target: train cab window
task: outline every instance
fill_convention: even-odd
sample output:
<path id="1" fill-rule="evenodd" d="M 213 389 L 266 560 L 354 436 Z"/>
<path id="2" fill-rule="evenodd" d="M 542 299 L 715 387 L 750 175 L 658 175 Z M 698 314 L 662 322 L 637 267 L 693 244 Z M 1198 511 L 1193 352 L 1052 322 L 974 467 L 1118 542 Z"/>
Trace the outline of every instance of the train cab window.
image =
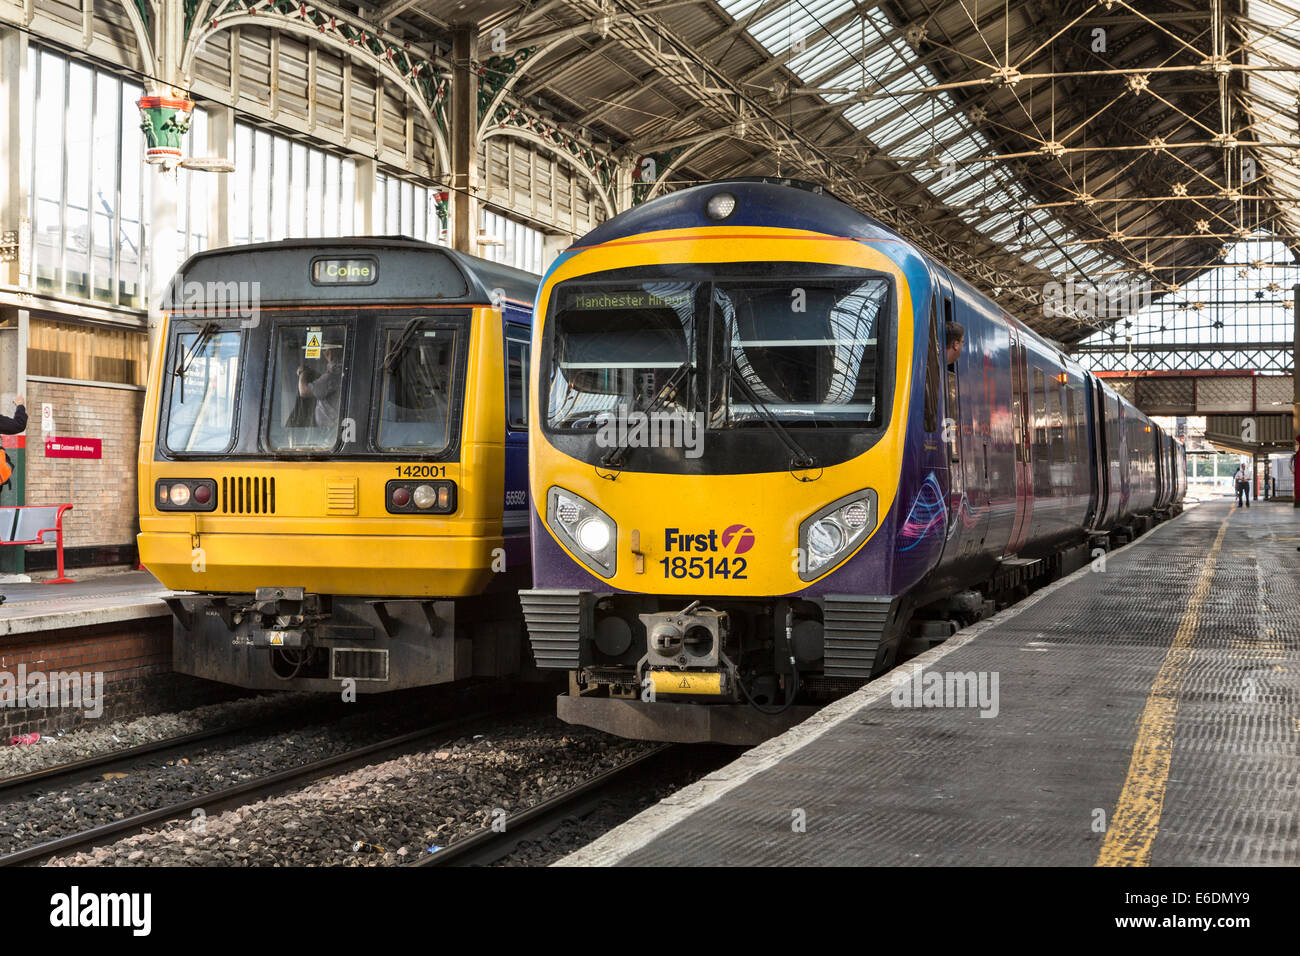
<path id="1" fill-rule="evenodd" d="M 713 296 L 715 346 L 710 418 L 712 427 L 744 427 L 769 415 L 789 424 L 803 424 L 815 418 L 818 424 L 875 425 L 878 409 L 878 336 L 889 289 L 887 281 L 872 278 L 864 281 L 823 280 L 716 284 Z"/>
<path id="2" fill-rule="evenodd" d="M 510 430 L 525 430 L 528 424 L 528 413 L 527 390 L 529 370 L 530 344 L 524 340 L 508 337 L 506 342 L 508 382 L 507 407 L 507 422 Z"/>
<path id="3" fill-rule="evenodd" d="M 268 444 L 273 451 L 285 452 L 329 450 L 334 447 L 339 436 L 341 403 L 344 392 L 344 352 L 346 334 L 344 325 L 322 323 L 313 325 L 282 325 L 274 330 L 274 348 L 270 378 L 271 392 Z"/>
<path id="4" fill-rule="evenodd" d="M 383 450 L 408 449 L 428 454 L 442 451 L 450 441 L 453 377 L 458 331 L 450 328 L 424 328 L 415 326 L 410 329 L 390 329 L 387 336 L 377 446 Z"/>
<path id="5" fill-rule="evenodd" d="M 165 440 L 168 451 L 177 454 L 209 454 L 223 452 L 229 447 L 233 436 L 235 402 L 238 388 L 241 352 L 241 333 L 237 331 L 219 331 L 214 324 L 201 329 L 177 333 L 174 347 L 175 359 L 168 385 L 170 389 Z"/>
<path id="6" fill-rule="evenodd" d="M 621 409 L 644 409 L 657 401 L 658 410 L 674 413 L 699 411 L 701 357 L 696 334 L 696 315 L 707 311 L 709 285 L 676 281 L 648 281 L 631 285 L 582 285 L 557 291 L 557 307 L 553 320 L 554 340 L 550 369 L 547 423 L 551 428 L 577 431 L 598 429 Z"/>

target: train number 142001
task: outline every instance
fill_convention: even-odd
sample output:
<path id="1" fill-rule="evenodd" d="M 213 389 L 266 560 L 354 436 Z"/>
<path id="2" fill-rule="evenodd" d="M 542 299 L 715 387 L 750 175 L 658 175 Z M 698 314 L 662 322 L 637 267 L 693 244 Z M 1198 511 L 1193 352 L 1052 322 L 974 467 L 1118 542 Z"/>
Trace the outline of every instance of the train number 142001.
<path id="1" fill-rule="evenodd" d="M 446 478 L 446 467 L 441 465 L 398 465 L 395 472 L 399 477 L 414 478 Z"/>

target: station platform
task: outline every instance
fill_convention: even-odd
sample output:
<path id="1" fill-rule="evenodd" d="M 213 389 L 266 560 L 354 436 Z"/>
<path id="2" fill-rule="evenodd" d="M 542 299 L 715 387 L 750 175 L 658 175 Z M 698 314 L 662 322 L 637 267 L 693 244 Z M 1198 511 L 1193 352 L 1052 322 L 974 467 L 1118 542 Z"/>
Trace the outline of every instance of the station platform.
<path id="1" fill-rule="evenodd" d="M 1300 856 L 1300 512 L 1286 503 L 1261 502 L 1246 510 L 1220 500 L 1191 505 L 1184 514 L 1106 556 L 1104 571 L 1085 568 L 930 650 L 568 856 L 557 865 L 1297 865 Z M 982 700 L 960 702 L 956 689 L 973 685 L 987 692 Z M 942 677 L 945 694 L 929 693 Z"/>
<path id="2" fill-rule="evenodd" d="M 4 594 L 5 602 L 0 605 L 0 637 L 57 629 L 62 630 L 170 615 L 162 597 L 172 594 L 151 573 L 142 571 L 89 572 L 74 583 L 58 584 L 41 583 L 0 583 L 0 594 Z"/>

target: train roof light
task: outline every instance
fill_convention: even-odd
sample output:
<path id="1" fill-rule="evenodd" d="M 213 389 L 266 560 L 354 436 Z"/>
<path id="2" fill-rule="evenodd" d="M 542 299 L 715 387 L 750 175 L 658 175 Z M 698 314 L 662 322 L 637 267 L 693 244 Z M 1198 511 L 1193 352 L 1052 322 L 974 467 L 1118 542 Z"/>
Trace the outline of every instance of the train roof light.
<path id="1" fill-rule="evenodd" d="M 719 192 L 710 197 L 706 205 L 705 214 L 711 219 L 718 222 L 724 221 L 732 215 L 736 208 L 737 204 L 736 196 L 728 192 Z"/>

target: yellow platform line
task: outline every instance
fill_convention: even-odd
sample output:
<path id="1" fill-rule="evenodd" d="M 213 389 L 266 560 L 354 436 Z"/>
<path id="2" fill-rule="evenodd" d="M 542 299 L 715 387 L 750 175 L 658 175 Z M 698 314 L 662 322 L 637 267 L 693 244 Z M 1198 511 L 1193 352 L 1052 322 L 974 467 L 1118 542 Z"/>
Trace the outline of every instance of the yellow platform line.
<path id="1" fill-rule="evenodd" d="M 1096 862 L 1096 866 L 1149 866 L 1153 842 L 1158 831 L 1168 779 L 1181 683 L 1193 652 L 1193 643 L 1201 611 L 1209 592 L 1228 519 L 1224 519 L 1219 529 L 1178 629 L 1149 693 L 1140 724 L 1124 786 Z"/>

